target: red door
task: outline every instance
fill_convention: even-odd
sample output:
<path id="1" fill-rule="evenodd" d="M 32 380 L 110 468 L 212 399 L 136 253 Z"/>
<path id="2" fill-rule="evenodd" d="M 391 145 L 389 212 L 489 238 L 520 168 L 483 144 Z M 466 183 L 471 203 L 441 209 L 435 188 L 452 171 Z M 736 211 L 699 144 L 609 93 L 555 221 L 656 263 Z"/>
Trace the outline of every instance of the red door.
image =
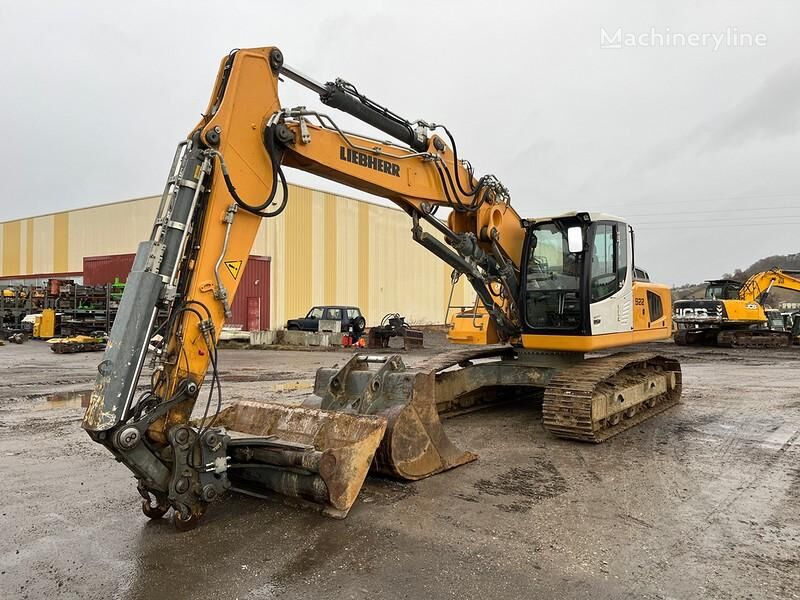
<path id="1" fill-rule="evenodd" d="M 257 297 L 247 297 L 247 320 L 245 329 L 249 331 L 261 331 L 261 298 Z"/>

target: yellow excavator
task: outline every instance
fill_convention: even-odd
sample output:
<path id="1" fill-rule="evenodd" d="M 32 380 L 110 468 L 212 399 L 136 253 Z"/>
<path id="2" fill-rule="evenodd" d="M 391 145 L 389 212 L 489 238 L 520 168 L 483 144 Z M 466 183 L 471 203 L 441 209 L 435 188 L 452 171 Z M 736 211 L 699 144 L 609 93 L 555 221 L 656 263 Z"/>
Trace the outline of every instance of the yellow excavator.
<path id="1" fill-rule="evenodd" d="M 770 318 L 772 312 L 765 307 L 771 290 L 778 288 L 800 292 L 800 272 L 776 269 L 753 274 L 745 283 L 729 279 L 708 280 L 703 299 L 686 299 L 675 301 L 673 318 L 676 328 L 673 336 L 675 343 L 682 345 L 705 345 L 727 347 L 751 347 L 764 348 L 789 346 L 792 342 L 792 332 L 785 329 L 779 312 L 776 318 Z"/>
<path id="2" fill-rule="evenodd" d="M 172 508 L 174 523 L 181 531 L 195 526 L 210 503 L 229 490 L 260 496 L 280 494 L 339 518 L 348 514 L 369 469 L 404 480 L 417 480 L 476 459 L 475 454 L 457 447 L 446 435 L 439 417 L 507 394 L 543 402 L 543 427 L 556 436 L 597 443 L 679 402 L 681 383 L 679 363 L 654 353 L 621 353 L 587 358 L 585 354 L 671 336 L 670 289 L 636 277 L 632 229 L 621 219 L 604 214 L 573 212 L 554 217 L 523 219 L 512 209 L 509 192 L 493 174 L 476 177 L 470 164 L 459 158 L 454 138 L 444 125 L 405 119 L 341 79 L 322 84 L 286 65 L 279 48 L 236 49 L 222 60 L 207 111 L 176 151 L 150 239 L 140 243 L 83 422 L 85 430 L 134 473 L 146 516 L 159 519 Z M 283 167 L 300 169 L 393 201 L 410 216 L 412 238 L 469 280 L 479 299 L 476 309 L 456 316 L 451 338 L 480 345 L 445 353 L 417 368 L 406 366 L 400 356 L 353 355 L 342 367 L 318 370 L 313 393 L 302 407 L 242 400 L 223 408 L 217 341 L 239 281 L 226 262 L 246 263 L 261 220 L 279 215 L 289 201 Z M 391 137 L 394 141 L 346 132 L 329 114 L 301 107 L 283 108 L 277 95 L 280 81 L 293 81 L 317 93 L 322 104 L 348 114 Z M 148 342 L 157 334 L 164 340 L 147 358 Z M 191 418 L 204 384 L 208 388 L 197 410 L 203 415 Z M 437 209 L 450 209 L 445 221 L 436 217 Z M 151 374 L 141 377 L 147 362 Z"/>

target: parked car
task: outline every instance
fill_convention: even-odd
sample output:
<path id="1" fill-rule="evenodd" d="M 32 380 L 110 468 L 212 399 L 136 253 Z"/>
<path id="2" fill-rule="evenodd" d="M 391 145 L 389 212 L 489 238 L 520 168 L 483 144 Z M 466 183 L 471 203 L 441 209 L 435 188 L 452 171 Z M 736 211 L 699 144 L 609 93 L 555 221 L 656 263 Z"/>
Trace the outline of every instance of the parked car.
<path id="1" fill-rule="evenodd" d="M 287 322 L 287 330 L 318 331 L 320 320 L 337 321 L 341 322 L 341 331 L 351 333 L 359 337 L 364 331 L 366 326 L 366 322 L 358 307 L 350 306 L 326 306 L 314 306 L 304 318 L 292 319 Z"/>

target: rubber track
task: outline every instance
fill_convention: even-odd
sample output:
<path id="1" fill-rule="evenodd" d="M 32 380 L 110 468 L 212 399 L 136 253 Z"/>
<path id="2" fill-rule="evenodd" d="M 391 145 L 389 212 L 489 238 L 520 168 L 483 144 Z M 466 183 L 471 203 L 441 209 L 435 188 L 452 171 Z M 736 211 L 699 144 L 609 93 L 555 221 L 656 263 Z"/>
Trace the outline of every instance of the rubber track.
<path id="1" fill-rule="evenodd" d="M 558 437 L 599 443 L 654 416 L 679 402 L 681 390 L 681 372 L 679 363 L 673 359 L 650 353 L 619 353 L 612 356 L 588 359 L 583 363 L 560 370 L 550 382 L 544 393 L 543 412 L 543 423 L 546 430 Z M 598 385 L 628 368 L 652 368 L 657 367 L 676 373 L 676 387 L 658 397 L 655 405 L 651 408 L 642 408 L 643 404 L 637 405 L 637 411 L 632 418 L 623 418 L 617 425 L 611 426 L 594 419 L 592 413 L 592 399 Z"/>

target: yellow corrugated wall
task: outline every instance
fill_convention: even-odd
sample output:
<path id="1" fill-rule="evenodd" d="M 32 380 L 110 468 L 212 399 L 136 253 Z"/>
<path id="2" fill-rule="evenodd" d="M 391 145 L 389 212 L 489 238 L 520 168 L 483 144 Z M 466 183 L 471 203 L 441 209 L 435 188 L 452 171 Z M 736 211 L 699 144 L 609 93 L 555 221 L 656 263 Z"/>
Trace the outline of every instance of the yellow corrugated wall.
<path id="1" fill-rule="evenodd" d="M 263 220 L 251 254 L 271 256 L 271 328 L 280 327 L 290 318 L 301 316 L 313 305 L 331 303 L 360 306 L 370 324 L 376 324 L 388 312 L 401 312 L 413 323 L 442 323 L 450 290 L 450 268 L 411 239 L 411 219 L 403 211 L 291 184 L 289 203 L 284 213 L 276 218 Z M 9 222 L 0 223 L 0 276 L 81 271 L 83 257 L 134 252 L 139 242 L 149 236 L 160 197 L 149 197 Z M 462 278 L 453 296 L 454 304 L 471 304 L 475 295 Z"/>
<path id="2" fill-rule="evenodd" d="M 14 221 L 3 224 L 3 261 L 2 266 L 4 275 L 16 275 L 22 272 L 20 261 L 21 252 L 20 245 L 20 234 L 22 221 Z"/>
<path id="3" fill-rule="evenodd" d="M 139 242 L 149 237 L 157 209 L 160 201 L 160 197 L 150 197 L 131 201 L 104 205 L 68 212 L 69 239 L 67 259 L 68 271 L 82 271 L 83 257 L 88 256 L 129 253 L 135 252 Z"/>

